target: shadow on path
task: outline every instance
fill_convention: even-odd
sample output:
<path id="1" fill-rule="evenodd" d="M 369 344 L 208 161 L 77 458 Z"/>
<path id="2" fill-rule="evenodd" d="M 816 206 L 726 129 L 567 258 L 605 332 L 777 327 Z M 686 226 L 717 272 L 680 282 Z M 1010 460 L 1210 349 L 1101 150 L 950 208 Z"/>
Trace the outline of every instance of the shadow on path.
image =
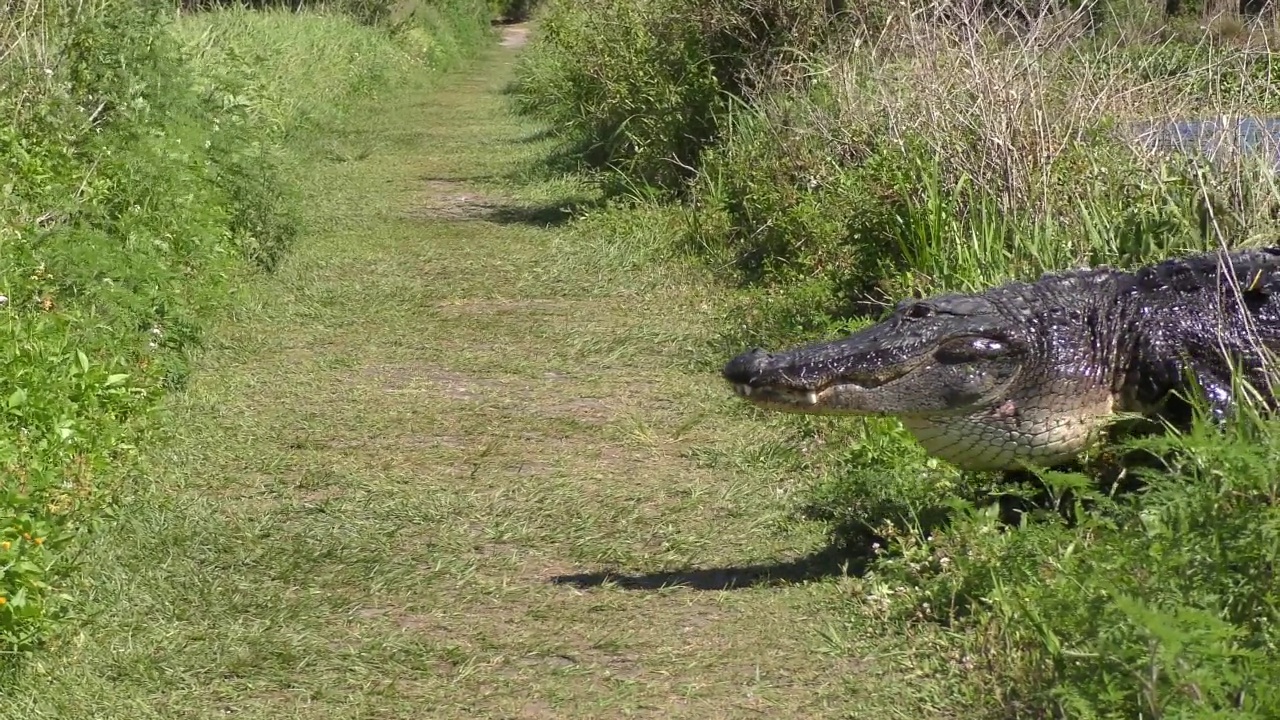
<path id="1" fill-rule="evenodd" d="M 549 581 L 553 584 L 590 588 L 611 584 L 626 590 L 656 590 L 668 587 L 682 587 L 705 591 L 714 591 L 744 589 L 764 585 L 793 585 L 835 577 L 848 576 L 862 576 L 871 558 L 870 545 L 839 540 L 813 553 L 789 561 L 708 568 L 695 568 L 640 574 L 627 574 L 614 571 L 606 571 L 555 576 Z"/>
<path id="2" fill-rule="evenodd" d="M 512 205 L 491 207 L 483 219 L 501 225 L 524 224 L 542 228 L 550 228 L 567 223 L 585 209 L 595 205 L 591 203 L 568 203 L 566 204 L 551 204 L 538 206 Z"/>

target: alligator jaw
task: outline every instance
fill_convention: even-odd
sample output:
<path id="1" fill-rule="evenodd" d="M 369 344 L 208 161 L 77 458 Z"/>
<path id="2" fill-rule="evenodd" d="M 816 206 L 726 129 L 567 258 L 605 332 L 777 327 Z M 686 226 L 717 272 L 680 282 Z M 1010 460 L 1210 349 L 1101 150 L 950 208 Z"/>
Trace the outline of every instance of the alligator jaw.
<path id="1" fill-rule="evenodd" d="M 1028 346 L 1018 335 L 1018 327 L 997 312 L 993 304 L 979 297 L 951 296 L 901 305 L 890 317 L 843 338 L 771 353 L 756 347 L 733 357 L 721 373 L 744 400 L 773 411 L 813 414 L 920 416 L 937 417 L 976 412 L 999 403 L 1005 390 L 1026 365 Z"/>
<path id="2" fill-rule="evenodd" d="M 807 409 L 818 405 L 823 394 L 820 390 L 796 389 L 778 386 L 755 386 L 745 383 L 735 383 L 734 387 L 735 391 L 740 397 L 763 407 L 783 408 L 797 412 L 803 412 Z"/>
<path id="3" fill-rule="evenodd" d="M 739 397 L 759 407 L 785 412 L 812 414 L 882 414 L 893 410 L 884 404 L 887 397 L 878 390 L 910 373 L 928 359 L 924 354 L 895 348 L 870 347 L 858 336 L 833 342 L 816 344 L 775 354 L 756 348 L 743 352 L 729 361 L 721 373 Z"/>

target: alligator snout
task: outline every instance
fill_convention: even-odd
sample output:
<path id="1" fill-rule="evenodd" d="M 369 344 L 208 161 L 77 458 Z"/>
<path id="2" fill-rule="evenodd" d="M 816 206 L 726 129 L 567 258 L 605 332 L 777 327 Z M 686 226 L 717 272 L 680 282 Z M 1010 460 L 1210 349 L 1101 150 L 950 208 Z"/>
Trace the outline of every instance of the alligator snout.
<path id="1" fill-rule="evenodd" d="M 730 360 L 723 369 L 722 376 L 728 381 L 736 386 L 749 385 L 760 375 L 766 361 L 770 358 L 770 354 L 761 348 L 754 348 L 738 355 Z"/>

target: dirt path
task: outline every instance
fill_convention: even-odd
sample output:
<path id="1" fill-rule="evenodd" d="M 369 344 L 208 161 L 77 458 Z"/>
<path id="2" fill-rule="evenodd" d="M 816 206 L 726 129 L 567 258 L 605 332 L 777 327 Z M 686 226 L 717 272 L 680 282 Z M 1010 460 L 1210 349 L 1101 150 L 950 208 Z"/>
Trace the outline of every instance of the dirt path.
<path id="1" fill-rule="evenodd" d="M 800 582 L 814 570 L 800 559 L 822 547 L 820 531 L 790 522 L 777 499 L 777 479 L 735 467 L 732 450 L 753 443 L 752 425 L 723 411 L 730 399 L 713 374 L 690 371 L 687 356 L 702 332 L 696 307 L 707 299 L 675 280 L 591 266 L 595 251 L 565 252 L 590 240 L 558 224 L 572 185 L 554 182 L 505 183 L 502 179 L 549 149 L 535 128 L 506 114 L 503 95 L 518 42 L 495 47 L 473 70 L 406 94 L 339 140 L 311 190 L 318 228 L 274 281 L 255 291 L 250 308 L 220 333 L 193 388 L 175 410 L 184 439 L 157 470 L 157 491 L 140 494 L 93 558 L 108 576 L 94 580 L 105 614 L 32 681 L 27 696 L 7 699 L 4 716 L 83 718 L 284 718 L 835 717 L 843 705 L 842 678 L 858 669 L 821 649 L 837 581 Z"/>

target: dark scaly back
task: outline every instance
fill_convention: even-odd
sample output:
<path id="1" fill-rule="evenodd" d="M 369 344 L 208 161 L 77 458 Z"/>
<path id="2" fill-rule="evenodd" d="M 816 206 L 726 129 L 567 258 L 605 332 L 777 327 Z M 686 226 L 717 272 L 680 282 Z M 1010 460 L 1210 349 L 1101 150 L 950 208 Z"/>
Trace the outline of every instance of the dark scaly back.
<path id="1" fill-rule="evenodd" d="M 1160 405 L 1170 391 L 1186 389 L 1186 372 L 1194 374 L 1217 413 L 1229 408 L 1232 364 L 1245 370 L 1248 381 L 1261 390 L 1269 386 L 1261 370 L 1269 364 L 1268 352 L 1280 350 L 1280 247 L 1204 254 L 1166 261 L 1132 272 L 1119 287 L 1116 300 L 1126 316 L 1122 357 L 1128 357 L 1121 403 L 1133 410 L 1144 410 Z"/>
<path id="2" fill-rule="evenodd" d="M 1032 283 L 1015 282 L 990 290 L 986 295 L 1008 317 L 1023 328 L 1023 338 L 1033 350 L 1019 383 L 1033 388 L 1043 387 L 1047 390 L 1053 387 L 1097 388 L 1108 393 L 1116 384 L 1118 342 L 1121 336 L 1119 329 L 1124 317 L 1115 300 L 1119 287 L 1127 282 L 1128 274 L 1106 266 L 1093 268 L 1046 273 Z"/>

